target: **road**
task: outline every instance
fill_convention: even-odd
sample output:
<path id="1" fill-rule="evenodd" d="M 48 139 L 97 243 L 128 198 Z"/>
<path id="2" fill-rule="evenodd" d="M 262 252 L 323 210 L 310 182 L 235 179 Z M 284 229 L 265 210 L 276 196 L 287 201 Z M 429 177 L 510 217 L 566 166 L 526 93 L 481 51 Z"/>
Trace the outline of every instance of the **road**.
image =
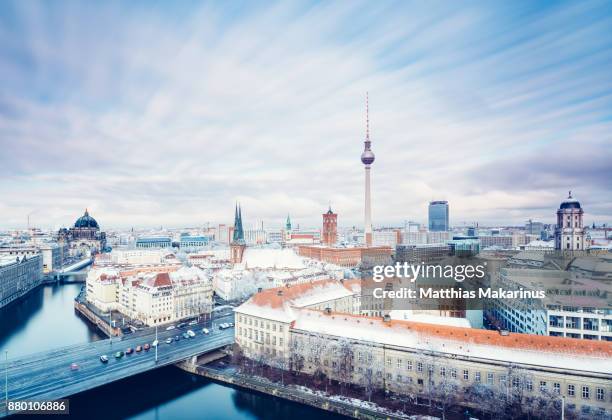
<path id="1" fill-rule="evenodd" d="M 20 359 L 8 360 L 8 401 L 41 400 L 50 400 L 62 398 L 137 374 L 186 359 L 194 355 L 208 352 L 232 343 L 234 339 L 234 328 L 219 330 L 218 325 L 225 322 L 233 322 L 235 317 L 231 314 L 216 315 L 214 320 L 203 321 L 196 325 L 168 331 L 164 329 L 158 329 L 158 360 L 155 362 L 155 348 L 125 356 L 119 359 L 114 358 L 114 354 L 119 351 L 125 351 L 129 347 L 135 349 L 138 345 L 151 344 L 155 338 L 155 330 L 151 329 L 120 337 L 56 349 L 31 355 Z M 0 416 L 5 415 L 4 404 L 4 376 L 6 364 L 0 364 L 1 379 L 0 384 Z M 166 338 L 180 335 L 189 329 L 197 333 L 194 338 L 185 339 L 181 337 L 180 341 L 169 344 L 165 343 Z M 99 358 L 103 353 L 110 359 L 105 365 Z M 75 371 L 69 369 L 72 363 L 78 364 L 79 369 Z M 208 336 L 202 333 L 204 326 L 210 330 Z"/>

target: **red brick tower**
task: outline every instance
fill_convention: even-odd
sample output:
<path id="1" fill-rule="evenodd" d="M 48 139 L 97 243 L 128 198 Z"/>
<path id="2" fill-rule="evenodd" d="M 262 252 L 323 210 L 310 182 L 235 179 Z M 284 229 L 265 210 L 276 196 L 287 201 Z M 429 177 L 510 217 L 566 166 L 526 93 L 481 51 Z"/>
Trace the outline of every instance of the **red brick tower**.
<path id="1" fill-rule="evenodd" d="M 335 245 L 337 240 L 337 214 L 332 211 L 330 206 L 329 209 L 323 216 L 322 243 L 327 246 L 331 247 Z"/>

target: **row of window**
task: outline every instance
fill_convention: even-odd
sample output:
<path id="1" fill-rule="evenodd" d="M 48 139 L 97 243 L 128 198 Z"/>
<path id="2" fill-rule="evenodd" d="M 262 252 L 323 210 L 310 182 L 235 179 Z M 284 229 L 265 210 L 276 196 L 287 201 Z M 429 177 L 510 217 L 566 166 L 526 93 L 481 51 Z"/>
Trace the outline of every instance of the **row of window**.
<path id="1" fill-rule="evenodd" d="M 239 322 L 247 325 L 256 327 L 273 331 L 274 332 L 278 331 L 279 332 L 283 332 L 284 328 L 282 324 L 271 323 L 267 321 L 259 320 L 255 318 L 249 317 L 243 317 L 241 314 L 239 317 Z"/>

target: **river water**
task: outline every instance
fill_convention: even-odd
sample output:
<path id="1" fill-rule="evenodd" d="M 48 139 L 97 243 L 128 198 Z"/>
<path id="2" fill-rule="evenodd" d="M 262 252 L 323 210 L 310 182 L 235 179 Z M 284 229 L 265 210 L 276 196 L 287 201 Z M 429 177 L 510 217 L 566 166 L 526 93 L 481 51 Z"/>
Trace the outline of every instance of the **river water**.
<path id="1" fill-rule="evenodd" d="M 344 418 L 314 408 L 297 404 L 284 400 L 219 384 L 184 372 L 173 366 L 142 374 L 70 397 L 70 417 L 82 419 L 181 419 L 310 419 L 337 419 Z M 4 350 L 8 351 L 9 359 L 68 345 L 101 339 L 101 335 L 84 320 L 77 315 L 73 308 L 73 301 L 79 292 L 82 284 L 44 285 L 18 301 L 0 310 L 0 354 L 4 359 Z"/>

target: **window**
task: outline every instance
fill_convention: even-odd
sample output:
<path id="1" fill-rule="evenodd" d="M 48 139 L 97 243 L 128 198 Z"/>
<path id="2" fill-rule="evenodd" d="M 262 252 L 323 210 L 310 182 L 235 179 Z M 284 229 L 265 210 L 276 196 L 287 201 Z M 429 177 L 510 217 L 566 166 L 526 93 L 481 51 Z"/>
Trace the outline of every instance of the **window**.
<path id="1" fill-rule="evenodd" d="M 397 380 L 398 382 L 402 382 L 402 375 L 400 374 L 397 375 Z"/>
<path id="2" fill-rule="evenodd" d="M 283 338 L 279 338 L 279 345 L 282 346 L 283 346 Z"/>
<path id="3" fill-rule="evenodd" d="M 358 360 L 359 362 L 363 362 L 363 355 L 360 351 L 358 354 Z"/>
<path id="4" fill-rule="evenodd" d="M 475 372 L 475 380 L 476 382 L 480 382 L 481 380 L 481 373 L 479 372 Z"/>
<path id="5" fill-rule="evenodd" d="M 413 366 L 413 364 L 411 360 L 408 360 L 406 364 L 406 367 L 408 371 L 412 370 Z"/>
<path id="6" fill-rule="evenodd" d="M 512 380 L 512 386 L 515 388 L 519 388 L 520 382 L 519 378 L 517 377 L 513 377 Z"/>
<path id="7" fill-rule="evenodd" d="M 568 396 L 573 397 L 575 396 L 575 385 L 571 384 L 568 384 L 567 393 Z"/>
<path id="8" fill-rule="evenodd" d="M 588 386 L 583 386 L 582 389 L 582 398 L 585 399 L 589 399 L 590 397 L 590 391 Z"/>
<path id="9" fill-rule="evenodd" d="M 401 369 L 402 367 L 402 361 L 401 359 L 397 359 L 397 369 Z"/>
<path id="10" fill-rule="evenodd" d="M 423 364 L 422 362 L 418 362 L 417 365 L 417 372 L 422 372 L 423 370 Z"/>
<path id="11" fill-rule="evenodd" d="M 547 389 L 547 383 L 544 381 L 540 381 L 540 388 L 539 386 L 540 392 L 545 392 Z"/>
<path id="12" fill-rule="evenodd" d="M 444 377 L 445 375 L 446 377 L 446 368 L 444 367 L 440 367 L 440 376 Z"/>
<path id="13" fill-rule="evenodd" d="M 560 394 L 560 383 L 556 383 L 556 381 L 553 385 L 553 392 L 556 394 Z"/>
<path id="14" fill-rule="evenodd" d="M 392 379 L 392 375 L 391 373 L 387 373 L 386 376 L 387 380 L 391 380 Z"/>
<path id="15" fill-rule="evenodd" d="M 391 358 L 387 358 L 387 366 L 390 367 L 391 367 L 392 362 Z"/>
<path id="16" fill-rule="evenodd" d="M 603 388 L 597 388 L 596 393 L 596 397 L 598 401 L 604 401 L 605 399 L 605 392 Z"/>
<path id="17" fill-rule="evenodd" d="M 469 374 L 468 370 L 463 370 L 463 379 L 465 380 L 469 380 Z"/>
<path id="18" fill-rule="evenodd" d="M 530 392 L 533 391 L 533 383 L 531 379 L 526 379 L 525 384 L 526 390 Z"/>
<path id="19" fill-rule="evenodd" d="M 487 374 L 487 383 L 491 385 L 495 384 L 494 383 L 494 374 L 490 372 L 488 373 Z"/>
<path id="20" fill-rule="evenodd" d="M 451 368 L 451 377 L 455 379 L 457 378 L 457 369 L 453 368 L 452 370 Z"/>

